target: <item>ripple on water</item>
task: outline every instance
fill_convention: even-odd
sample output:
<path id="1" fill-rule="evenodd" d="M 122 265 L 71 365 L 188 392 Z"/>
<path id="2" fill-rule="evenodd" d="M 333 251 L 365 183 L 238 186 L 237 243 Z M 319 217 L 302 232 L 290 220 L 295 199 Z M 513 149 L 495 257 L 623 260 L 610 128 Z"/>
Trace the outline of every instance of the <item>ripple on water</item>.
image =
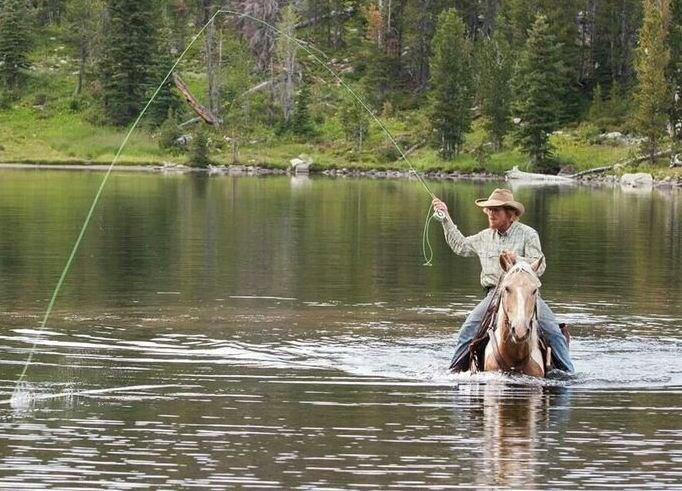
<path id="1" fill-rule="evenodd" d="M 126 329 L 101 330 L 95 335 L 79 331 L 40 330 L 19 328 L 1 337 L 19 355 L 35 343 L 41 364 L 64 366 L 64 360 L 74 360 L 74 367 L 83 368 L 83 361 L 137 370 L 170 364 L 247 366 L 265 369 L 292 369 L 338 371 L 360 377 L 374 377 L 445 385 L 486 382 L 487 374 L 450 374 L 445 368 L 448 364 L 455 337 L 450 334 L 414 334 L 415 324 L 389 318 L 355 322 L 336 320 L 334 329 L 299 338 L 294 331 L 289 331 L 286 336 L 259 334 L 260 340 L 248 341 L 241 331 L 225 338 L 217 338 L 204 333 L 184 333 L 180 331 L 153 332 L 148 339 L 125 339 Z M 678 335 L 670 335 L 677 320 L 669 317 L 639 316 L 619 319 L 626 325 L 620 326 L 614 317 L 569 312 L 560 314 L 561 320 L 568 319 L 576 328 L 571 347 L 577 374 L 573 378 L 557 377 L 536 383 L 555 385 L 577 385 L 587 387 L 641 387 L 646 388 L 682 385 L 682 369 L 679 351 L 682 340 Z M 663 331 L 663 335 L 631 335 L 624 337 L 620 333 L 630 333 L 645 324 L 645 330 Z M 7 364 L 22 362 L 20 357 L 2 361 Z M 277 311 L 266 316 L 279 319 L 282 315 Z M 438 310 L 427 310 L 429 316 L 440 315 Z M 414 309 L 408 309 L 410 317 L 414 315 Z"/>

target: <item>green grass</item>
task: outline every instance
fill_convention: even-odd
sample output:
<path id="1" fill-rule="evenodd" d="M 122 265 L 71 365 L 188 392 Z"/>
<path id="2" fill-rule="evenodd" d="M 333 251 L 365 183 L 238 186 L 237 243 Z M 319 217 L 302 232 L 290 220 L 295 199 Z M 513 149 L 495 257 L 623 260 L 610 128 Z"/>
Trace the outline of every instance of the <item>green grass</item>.
<path id="1" fill-rule="evenodd" d="M 65 112 L 50 116 L 43 115 L 40 111 L 23 107 L 16 107 L 12 109 L 0 112 L 0 127 L 2 131 L 0 139 L 0 159 L 6 162 L 47 162 L 62 163 L 75 162 L 110 163 L 124 139 L 127 130 L 107 127 L 96 127 L 85 122 L 79 114 Z M 165 156 L 149 133 L 142 129 L 133 134 L 120 160 L 138 163 L 157 163 L 163 161 Z"/>
<path id="2" fill-rule="evenodd" d="M 239 137 L 239 163 L 286 168 L 292 158 L 304 153 L 313 158 L 316 168 L 387 169 L 407 170 L 413 167 L 420 171 L 440 170 L 445 171 L 502 173 L 515 166 L 531 172 L 527 156 L 512 146 L 511 138 L 506 141 L 503 151 L 475 157 L 477 151 L 487 147 L 487 137 L 480 120 L 475 121 L 458 158 L 444 162 L 425 140 L 431 135 L 424 114 L 414 110 L 381 117 L 381 121 L 404 152 L 416 143 L 422 144 L 408 156 L 410 161 L 398 160 L 399 154 L 388 136 L 373 119 L 361 152 L 357 150 L 353 142 L 347 141 L 338 117 L 337 98 L 326 97 L 311 103 L 311 113 L 317 122 L 317 134 L 307 138 L 295 138 L 290 135 L 277 135 L 274 128 L 255 123 L 248 127 L 248 135 Z M 72 96 L 75 80 L 73 73 L 73 60 L 57 46 L 45 48 L 33 71 L 26 78 L 23 97 L 0 111 L 0 161 L 9 162 L 98 163 L 110 164 L 129 129 L 95 125 L 89 121 L 100 119 L 95 105 L 84 97 L 74 106 Z M 579 129 L 560 132 L 551 136 L 557 160 L 577 171 L 613 164 L 639 153 L 635 147 L 591 144 Z M 159 149 L 156 136 L 143 122 L 130 139 L 119 160 L 121 164 L 157 164 L 165 162 L 188 163 L 188 154 L 175 155 Z M 218 164 L 230 164 L 232 160 L 231 144 L 225 141 L 224 136 L 232 136 L 232 129 L 226 125 L 220 133 L 213 133 L 212 160 Z M 183 72 L 184 79 L 199 97 L 205 92 L 204 74 L 188 67 Z M 679 169 L 652 167 L 655 174 L 679 175 Z"/>
<path id="3" fill-rule="evenodd" d="M 572 165 L 577 171 L 614 164 L 636 153 L 637 149 L 629 146 L 595 145 L 581 141 L 575 134 L 567 133 L 558 134 L 552 135 L 550 142 L 554 145 L 556 158 L 562 162 Z"/>

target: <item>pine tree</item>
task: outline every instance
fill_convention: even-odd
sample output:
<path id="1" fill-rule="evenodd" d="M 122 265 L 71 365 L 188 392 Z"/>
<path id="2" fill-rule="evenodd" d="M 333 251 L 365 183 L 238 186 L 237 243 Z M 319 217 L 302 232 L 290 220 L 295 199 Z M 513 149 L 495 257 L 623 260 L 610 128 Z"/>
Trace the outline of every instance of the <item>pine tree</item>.
<path id="1" fill-rule="evenodd" d="M 471 47 L 466 38 L 465 27 L 456 10 L 450 9 L 440 13 L 432 46 L 433 56 L 431 60 L 431 96 L 432 100 L 431 121 L 436 131 L 441 158 L 448 160 L 457 157 L 471 123 L 471 110 L 473 102 L 472 74 L 470 57 Z"/>
<path id="2" fill-rule="evenodd" d="M 28 22 L 29 16 L 25 1 L 19 0 L 5 0 L 0 10 L 0 62 L 0 76 L 6 87 L 11 91 L 17 90 L 20 84 L 22 73 L 29 65 L 28 55 L 32 44 L 32 39 Z"/>
<path id="3" fill-rule="evenodd" d="M 442 12 L 446 5 L 450 5 L 447 0 L 412 0 L 404 3 L 402 19 L 403 29 L 401 44 L 405 47 L 400 54 L 400 67 L 403 85 L 405 81 L 409 82 L 407 88 L 414 91 L 413 93 L 418 94 L 428 89 L 429 73 L 431 53 L 431 45 L 436 26 L 438 15 Z"/>
<path id="4" fill-rule="evenodd" d="M 173 80 L 170 76 L 169 78 L 158 93 L 147 114 L 147 120 L 153 126 L 159 126 L 165 122 L 167 118 L 174 119 L 176 112 L 180 110 L 182 106 L 182 102 L 175 91 Z M 151 97 L 158 86 L 175 62 L 175 57 L 171 43 L 171 34 L 169 28 L 165 27 L 159 30 L 159 38 L 158 49 L 152 63 L 150 74 L 151 84 L 146 97 Z"/>
<path id="5" fill-rule="evenodd" d="M 70 0 L 66 3 L 64 16 L 67 28 L 68 38 L 78 53 L 79 64 L 75 87 L 73 94 L 76 97 L 80 96 L 86 79 L 86 73 L 91 67 L 92 61 L 96 54 L 101 35 L 99 28 L 104 8 L 103 0 Z"/>
<path id="6" fill-rule="evenodd" d="M 524 48 L 530 28 L 537 13 L 537 0 L 507 0 L 501 3 L 500 10 L 500 15 L 502 22 L 498 23 L 498 28 L 502 29 L 513 51 L 520 51 Z"/>
<path id="7" fill-rule="evenodd" d="M 583 66 L 585 63 L 581 55 L 580 34 L 578 27 L 578 17 L 585 7 L 583 0 L 563 0 L 559 3 L 555 0 L 507 0 L 501 4 L 503 22 L 499 23 L 510 41 L 513 52 L 522 52 L 527 42 L 529 34 L 538 15 L 544 16 L 555 39 L 557 54 L 564 62 L 561 66 L 556 68 L 561 70 L 559 75 L 566 80 L 560 83 L 560 90 L 554 94 L 563 102 L 558 109 L 557 118 L 564 124 L 579 117 L 581 97 L 578 88 L 578 82 L 584 82 L 585 71 Z"/>
<path id="8" fill-rule="evenodd" d="M 592 97 L 592 101 L 588 113 L 588 118 L 598 125 L 604 116 L 605 112 L 605 107 L 603 95 L 601 86 L 598 82 L 593 91 Z"/>
<path id="9" fill-rule="evenodd" d="M 305 9 L 304 16 L 307 19 L 302 22 L 306 28 L 311 25 L 316 45 L 323 46 L 327 52 L 327 48 L 337 49 L 343 44 L 344 28 L 343 23 L 349 15 L 354 10 L 349 1 L 345 0 L 305 0 L 304 5 Z"/>
<path id="10" fill-rule="evenodd" d="M 357 151 L 361 153 L 369 127 L 369 118 L 366 111 L 356 100 L 349 97 L 345 97 L 345 102 L 342 107 L 340 116 L 340 120 L 347 140 L 354 142 Z"/>
<path id="11" fill-rule="evenodd" d="M 577 19 L 585 2 L 581 0 L 563 0 L 558 3 L 554 0 L 542 0 L 541 12 L 545 12 L 551 31 L 556 37 L 557 47 L 562 63 L 556 67 L 562 80 L 558 87 L 558 96 L 561 102 L 558 116 L 560 124 L 566 124 L 579 118 L 581 106 L 581 94 L 579 90 L 579 83 L 584 84 L 585 72 L 581 58 L 581 47 L 578 42 L 579 34 Z"/>
<path id="12" fill-rule="evenodd" d="M 191 142 L 189 160 L 191 166 L 203 168 L 208 167 L 212 162 L 210 156 L 208 132 L 202 124 L 195 134 Z"/>
<path id="13" fill-rule="evenodd" d="M 669 115 L 671 128 L 675 139 L 678 144 L 682 137 L 682 2 L 678 1 L 673 1 L 672 5 L 670 29 L 670 60 L 667 70 L 667 77 L 671 86 Z"/>
<path id="14" fill-rule="evenodd" d="M 296 102 L 291 125 L 292 130 L 296 135 L 303 136 L 309 136 L 313 135 L 315 131 L 309 108 L 310 102 L 310 87 L 308 82 L 304 79 L 301 84 L 301 86 L 296 98 Z"/>
<path id="15" fill-rule="evenodd" d="M 634 69 L 633 62 L 635 49 L 637 41 L 637 32 L 642 22 L 642 13 L 641 0 L 602 0 L 594 2 L 591 15 L 586 18 L 586 29 L 590 36 L 590 51 L 588 57 L 591 67 L 591 85 L 601 84 L 604 88 L 608 87 L 615 81 L 624 86 L 630 86 L 634 78 Z"/>
<path id="16" fill-rule="evenodd" d="M 116 125 L 126 125 L 135 119 L 146 103 L 149 88 L 153 81 L 153 59 L 156 52 L 155 34 L 152 13 L 153 0 L 107 0 L 110 18 L 108 28 L 105 34 L 104 51 L 100 71 L 100 78 L 103 89 L 103 104 L 107 120 Z"/>
<path id="17" fill-rule="evenodd" d="M 495 151 L 501 151 L 504 136 L 509 132 L 512 95 L 509 81 L 512 75 L 512 56 L 509 46 L 502 32 L 498 29 L 491 39 L 485 39 L 481 48 L 479 63 L 480 68 L 478 85 L 481 111 L 484 118 L 484 127 L 492 141 Z"/>
<path id="18" fill-rule="evenodd" d="M 668 27 L 670 11 L 670 0 L 644 0 L 644 21 L 641 29 L 635 64 L 639 83 L 635 97 L 637 108 L 635 115 L 635 123 L 639 132 L 646 137 L 645 150 L 649 156 L 650 162 L 654 163 L 660 140 L 666 134 L 667 112 L 669 105 L 669 88 L 665 76 L 665 71 L 670 58 L 670 50 L 667 45 Z"/>
<path id="19" fill-rule="evenodd" d="M 562 112 L 561 97 L 564 93 L 562 85 L 566 83 L 564 72 L 564 63 L 560 56 L 560 45 L 551 31 L 546 18 L 540 14 L 536 19 L 527 39 L 525 49 L 520 58 L 515 77 L 516 101 L 514 105 L 514 114 L 521 120 L 515 131 L 516 142 L 530 155 L 532 164 L 540 170 L 550 170 L 552 149 L 549 140 L 550 133 L 559 126 L 559 119 Z"/>
<path id="20" fill-rule="evenodd" d="M 66 4 L 66 0 L 33 0 L 32 3 L 35 10 L 35 15 L 38 22 L 41 26 L 52 24 L 58 24 L 65 11 Z"/>
<path id="21" fill-rule="evenodd" d="M 379 2 L 379 6 L 371 3 L 364 12 L 365 23 L 367 27 L 366 35 L 369 45 L 363 57 L 363 64 L 366 68 L 364 80 L 365 89 L 370 103 L 375 107 L 379 107 L 383 105 L 399 77 L 399 59 L 390 51 L 387 41 L 387 26 L 389 22 L 385 17 L 389 10 Z"/>

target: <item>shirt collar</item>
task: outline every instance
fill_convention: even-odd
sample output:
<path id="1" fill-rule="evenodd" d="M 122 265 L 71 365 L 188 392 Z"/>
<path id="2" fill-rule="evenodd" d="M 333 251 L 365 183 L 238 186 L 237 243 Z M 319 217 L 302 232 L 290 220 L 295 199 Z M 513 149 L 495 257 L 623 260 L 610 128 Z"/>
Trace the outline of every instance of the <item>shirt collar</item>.
<path id="1" fill-rule="evenodd" d="M 516 227 L 517 223 L 516 221 L 513 221 L 509 227 L 505 232 L 500 232 L 496 230 L 495 229 L 494 234 L 501 237 L 505 237 L 510 236 L 514 228 Z"/>

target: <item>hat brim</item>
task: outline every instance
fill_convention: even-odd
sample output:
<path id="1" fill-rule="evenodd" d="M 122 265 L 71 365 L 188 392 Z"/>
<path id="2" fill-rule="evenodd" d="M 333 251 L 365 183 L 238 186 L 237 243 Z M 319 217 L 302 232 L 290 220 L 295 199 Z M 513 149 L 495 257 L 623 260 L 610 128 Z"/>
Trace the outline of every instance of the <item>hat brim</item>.
<path id="1" fill-rule="evenodd" d="M 515 209 L 518 213 L 518 216 L 520 216 L 525 212 L 525 208 L 520 202 L 514 201 L 509 201 L 493 200 L 483 198 L 475 200 L 475 204 L 481 208 L 494 207 L 507 207 Z"/>

